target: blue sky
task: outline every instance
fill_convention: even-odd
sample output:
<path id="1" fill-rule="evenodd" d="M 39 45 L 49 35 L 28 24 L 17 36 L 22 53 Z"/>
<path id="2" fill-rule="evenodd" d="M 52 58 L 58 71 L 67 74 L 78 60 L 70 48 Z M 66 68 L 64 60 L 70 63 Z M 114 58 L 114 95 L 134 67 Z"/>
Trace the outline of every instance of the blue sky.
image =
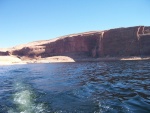
<path id="1" fill-rule="evenodd" d="M 98 30 L 102 30 L 121 27 L 136 26 L 141 25 L 150 26 L 150 0 L 0 0 L 0 47 L 11 47 L 17 45 L 39 40 L 45 40 L 69 34 L 88 31 Z"/>

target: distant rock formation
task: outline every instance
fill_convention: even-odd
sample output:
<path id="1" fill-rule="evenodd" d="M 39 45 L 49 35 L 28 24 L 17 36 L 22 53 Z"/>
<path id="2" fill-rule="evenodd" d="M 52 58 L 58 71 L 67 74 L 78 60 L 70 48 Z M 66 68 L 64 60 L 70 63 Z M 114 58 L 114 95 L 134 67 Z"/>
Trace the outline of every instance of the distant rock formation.
<path id="1" fill-rule="evenodd" d="M 135 27 L 121 28 L 113 29 L 102 31 L 95 31 L 87 32 L 76 34 L 68 35 L 51 40 L 40 41 L 34 42 L 27 44 L 22 45 L 11 48 L 6 51 L 0 51 L 0 55 L 14 55 L 19 57 L 38 58 L 38 57 L 43 58 L 54 56 L 68 56 L 74 59 L 79 58 L 90 58 L 111 57 L 119 57 L 140 56 L 150 56 L 150 27 L 148 26 L 137 26 Z"/>

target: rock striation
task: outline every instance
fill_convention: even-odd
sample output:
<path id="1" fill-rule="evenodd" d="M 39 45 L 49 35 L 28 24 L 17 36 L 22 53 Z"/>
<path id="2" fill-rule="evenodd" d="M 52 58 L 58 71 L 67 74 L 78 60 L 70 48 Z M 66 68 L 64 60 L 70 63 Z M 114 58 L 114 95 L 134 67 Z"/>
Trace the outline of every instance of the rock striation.
<path id="1" fill-rule="evenodd" d="M 54 56 L 66 56 L 70 57 L 74 59 L 85 58 L 91 58 L 112 57 L 119 57 L 140 56 L 150 56 L 150 27 L 148 26 L 134 26 L 136 27 L 120 28 L 113 29 L 101 31 L 94 31 L 75 34 L 68 35 L 51 40 L 40 41 L 34 42 L 28 44 L 17 46 L 7 50 L 8 51 L 0 51 L 0 55 L 14 55 L 19 57 L 20 58 L 24 58 L 24 57 L 33 59 L 38 58 L 44 58 Z"/>

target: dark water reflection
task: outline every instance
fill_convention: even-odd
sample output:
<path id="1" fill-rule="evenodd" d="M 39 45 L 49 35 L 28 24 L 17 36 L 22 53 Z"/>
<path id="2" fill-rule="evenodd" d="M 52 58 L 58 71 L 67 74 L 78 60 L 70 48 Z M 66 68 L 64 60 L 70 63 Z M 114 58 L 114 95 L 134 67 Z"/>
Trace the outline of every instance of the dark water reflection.
<path id="1" fill-rule="evenodd" d="M 118 61 L 116 62 L 101 62 L 95 63 L 89 62 L 85 63 L 68 63 L 46 64 L 30 64 L 26 65 L 6 66 L 1 66 L 0 69 L 0 113 L 150 113 L 150 61 Z"/>

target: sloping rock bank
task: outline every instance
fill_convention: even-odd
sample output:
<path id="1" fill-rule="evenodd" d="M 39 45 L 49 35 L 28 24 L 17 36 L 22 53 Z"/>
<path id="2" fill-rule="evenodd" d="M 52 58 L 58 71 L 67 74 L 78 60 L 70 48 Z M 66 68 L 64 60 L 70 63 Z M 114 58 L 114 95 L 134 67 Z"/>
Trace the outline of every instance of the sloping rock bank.
<path id="1" fill-rule="evenodd" d="M 150 56 L 150 27 L 148 26 L 137 26 L 135 27 L 121 28 L 113 29 L 102 31 L 94 31 L 68 35 L 56 38 L 57 39 L 49 40 L 39 41 L 14 47 L 6 50 L 0 51 L 0 55 L 2 56 L 11 55 L 18 56 L 16 57 L 23 59 L 21 60 L 32 59 L 38 59 L 50 57 L 55 56 L 66 56 L 71 58 L 75 60 L 76 61 L 80 59 L 95 58 L 102 58 L 117 57 L 121 58 L 122 57 L 138 56 L 141 57 Z"/>

